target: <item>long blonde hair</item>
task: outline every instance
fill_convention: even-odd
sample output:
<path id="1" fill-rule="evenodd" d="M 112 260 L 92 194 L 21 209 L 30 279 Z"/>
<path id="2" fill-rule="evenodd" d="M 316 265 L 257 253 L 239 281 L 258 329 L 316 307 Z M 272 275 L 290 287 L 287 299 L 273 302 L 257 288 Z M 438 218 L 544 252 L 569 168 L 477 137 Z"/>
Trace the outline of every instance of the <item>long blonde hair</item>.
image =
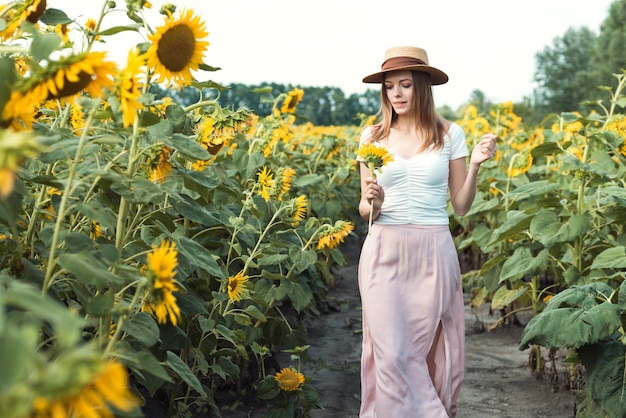
<path id="1" fill-rule="evenodd" d="M 432 86 L 430 78 L 430 74 L 424 72 L 412 71 L 413 85 L 414 92 L 411 107 L 414 111 L 415 132 L 423 139 L 422 145 L 418 151 L 422 151 L 432 145 L 434 149 L 439 149 L 443 147 L 444 141 L 444 137 L 447 132 L 448 124 L 436 112 L 432 90 Z M 372 127 L 372 141 L 379 141 L 389 137 L 392 125 L 398 116 L 393 109 L 386 92 L 386 88 L 383 80 L 381 84 L 381 107 L 379 113 L 382 114 L 382 121 Z"/>

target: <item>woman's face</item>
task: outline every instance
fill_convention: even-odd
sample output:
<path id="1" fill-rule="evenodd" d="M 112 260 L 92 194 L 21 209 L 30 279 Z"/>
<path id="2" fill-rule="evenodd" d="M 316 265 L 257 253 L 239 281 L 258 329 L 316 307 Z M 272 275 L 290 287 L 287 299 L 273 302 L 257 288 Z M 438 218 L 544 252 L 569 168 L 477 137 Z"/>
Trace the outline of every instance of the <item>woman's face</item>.
<path id="1" fill-rule="evenodd" d="M 384 86 L 387 97 L 395 112 L 399 115 L 407 114 L 411 111 L 411 107 L 413 102 L 414 90 L 414 84 L 412 72 L 407 70 L 401 70 L 397 71 L 393 71 L 386 74 L 384 82 Z"/>

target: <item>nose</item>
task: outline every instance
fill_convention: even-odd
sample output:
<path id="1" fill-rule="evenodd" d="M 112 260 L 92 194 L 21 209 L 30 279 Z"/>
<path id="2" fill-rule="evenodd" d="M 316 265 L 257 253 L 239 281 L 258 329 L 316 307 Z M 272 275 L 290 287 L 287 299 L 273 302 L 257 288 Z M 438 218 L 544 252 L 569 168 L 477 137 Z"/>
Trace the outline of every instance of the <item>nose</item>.
<path id="1" fill-rule="evenodd" d="M 399 97 L 401 95 L 401 91 L 400 86 L 394 86 L 393 89 L 393 94 L 395 97 Z"/>

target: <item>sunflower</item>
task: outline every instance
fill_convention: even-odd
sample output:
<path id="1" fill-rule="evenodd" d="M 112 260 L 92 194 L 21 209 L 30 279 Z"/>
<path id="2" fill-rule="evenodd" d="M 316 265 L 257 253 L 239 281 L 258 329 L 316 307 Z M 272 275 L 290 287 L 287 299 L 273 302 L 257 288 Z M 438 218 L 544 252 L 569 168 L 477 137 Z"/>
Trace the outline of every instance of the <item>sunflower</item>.
<path id="1" fill-rule="evenodd" d="M 84 92 L 93 97 L 99 97 L 102 93 L 102 89 L 111 86 L 113 82 L 112 76 L 115 70 L 115 63 L 105 60 L 106 52 L 94 52 L 87 54 L 80 54 L 68 57 L 60 61 L 52 62 L 46 68 L 34 73 L 30 77 L 25 79 L 12 94 L 3 111 L 2 120 L 9 121 L 20 119 L 30 128 L 36 108 L 44 101 L 55 99 L 69 99 Z"/>
<path id="2" fill-rule="evenodd" d="M 351 222 L 347 221 L 340 221 L 342 220 L 336 222 L 334 226 L 330 228 L 323 232 L 319 238 L 317 249 L 320 250 L 324 248 L 328 248 L 331 249 L 337 246 L 343 242 L 344 238 L 348 236 L 353 230 L 354 226 Z"/>
<path id="3" fill-rule="evenodd" d="M 92 221 L 90 230 L 90 234 L 91 238 L 95 240 L 96 239 L 102 236 L 102 231 L 101 227 L 99 223 L 95 221 Z"/>
<path id="4" fill-rule="evenodd" d="M 304 375 L 296 370 L 292 367 L 284 368 L 279 372 L 276 373 L 275 378 L 280 384 L 282 390 L 289 392 L 299 390 L 305 380 Z"/>
<path id="5" fill-rule="evenodd" d="M 532 165 L 533 161 L 532 155 L 528 149 L 513 155 L 510 165 L 506 171 L 507 175 L 512 178 L 524 173 L 528 172 Z"/>
<path id="6" fill-rule="evenodd" d="M 144 108 L 143 104 L 139 102 L 142 84 L 139 78 L 144 61 L 140 56 L 138 48 L 133 48 L 128 54 L 126 67 L 119 73 L 119 91 L 120 109 L 122 113 L 123 124 L 125 127 L 132 126 L 137 118 L 138 111 Z"/>
<path id="7" fill-rule="evenodd" d="M 173 18 L 170 13 L 167 17 L 164 25 L 156 29 L 155 33 L 149 36 L 151 44 L 147 52 L 147 62 L 149 67 L 155 70 L 159 82 L 171 82 L 180 87 L 191 82 L 192 78 L 191 71 L 197 70 L 202 63 L 204 52 L 210 42 L 198 40 L 208 36 L 203 23 L 191 10 L 183 10 L 178 19 Z"/>
<path id="8" fill-rule="evenodd" d="M 142 307 L 142 311 L 147 312 L 157 317 L 157 323 L 164 324 L 169 321 L 173 326 L 177 325 L 181 318 L 181 314 L 176 298 L 173 293 L 179 290 L 174 281 L 159 279 L 155 281 L 154 286 L 151 292 L 147 297 Z"/>
<path id="9" fill-rule="evenodd" d="M 304 91 L 298 88 L 295 88 L 288 93 L 285 99 L 281 108 L 281 112 L 286 113 L 294 113 L 298 104 L 300 103 L 304 95 Z"/>
<path id="10" fill-rule="evenodd" d="M 175 271 L 177 264 L 177 253 L 174 242 L 168 241 L 163 241 L 160 247 L 153 247 L 153 251 L 147 255 L 147 259 L 150 276 L 153 281 L 153 288 L 142 307 L 142 311 L 148 312 L 156 316 L 159 323 L 165 323 L 169 322 L 176 326 L 181 317 L 180 309 L 177 305 L 176 298 L 173 293 L 179 290 L 173 279 L 176 273 Z"/>
<path id="11" fill-rule="evenodd" d="M 70 30 L 69 26 L 66 24 L 59 24 L 54 27 L 54 32 L 61 37 L 63 44 L 66 44 L 70 42 L 69 34 Z"/>
<path id="12" fill-rule="evenodd" d="M 388 152 L 385 148 L 378 146 L 373 143 L 364 143 L 357 149 L 356 154 L 359 159 L 366 163 L 375 178 L 375 172 L 380 171 L 382 167 L 393 160 L 393 155 Z"/>
<path id="13" fill-rule="evenodd" d="M 290 224 L 295 227 L 306 217 L 307 211 L 307 200 L 305 195 L 300 195 L 292 200 L 292 211 L 290 216 L 294 221 Z"/>
<path id="14" fill-rule="evenodd" d="M 164 281 L 172 281 L 176 273 L 175 270 L 177 266 L 177 251 L 173 242 L 169 241 L 163 241 L 160 247 L 153 246 L 153 251 L 147 255 L 148 268 L 154 273 L 157 280 Z"/>
<path id="15" fill-rule="evenodd" d="M 248 276 L 244 275 L 242 270 L 234 276 L 229 277 L 228 282 L 228 295 L 231 302 L 235 302 L 240 301 L 242 297 L 247 296 L 248 292 L 244 284 L 248 282 Z"/>
<path id="16" fill-rule="evenodd" d="M 293 177 L 295 176 L 296 172 L 294 169 L 288 167 L 283 169 L 279 171 L 280 181 L 280 189 L 277 197 L 279 200 L 290 190 Z"/>
<path id="17" fill-rule="evenodd" d="M 275 181 L 273 177 L 274 176 L 268 167 L 264 166 L 262 170 L 258 174 L 258 184 L 260 187 L 260 193 L 262 197 L 265 201 L 269 201 L 272 193 L 273 194 L 275 187 Z"/>
<path id="18" fill-rule="evenodd" d="M 0 40 L 4 41 L 14 36 L 19 27 L 23 22 L 27 21 L 34 24 L 43 16 L 47 6 L 46 0 L 26 0 L 22 2 L 17 2 L 10 4 L 9 8 L 1 10 L 6 24 L 5 28 L 0 33 Z"/>
<path id="19" fill-rule="evenodd" d="M 65 396 L 55 399 L 50 399 L 39 397 L 33 401 L 31 418 L 83 417 L 106 418 L 114 416 L 114 409 L 125 412 L 131 412 L 139 406 L 139 402 L 129 389 L 129 378 L 127 370 L 118 361 L 110 360 L 95 373 L 91 379 L 80 387 Z"/>
<path id="20" fill-rule="evenodd" d="M 40 146 L 32 134 L 23 132 L 16 132 L 10 129 L 2 129 L 0 132 L 0 198 L 5 198 L 11 194 L 14 188 L 16 177 L 22 163 L 27 159 L 36 157 L 40 150 Z"/>
<path id="21" fill-rule="evenodd" d="M 92 18 L 88 18 L 86 21 L 84 26 L 86 34 L 90 37 L 93 37 L 94 40 L 98 41 L 102 38 L 101 37 L 100 35 L 96 33 L 97 25 L 97 24 L 96 20 Z"/>
<path id="22" fill-rule="evenodd" d="M 163 145 L 159 152 L 156 164 L 153 164 L 151 168 L 150 181 L 155 182 L 163 183 L 168 176 L 170 175 L 172 167 L 170 160 L 171 150 L 167 147 Z"/>

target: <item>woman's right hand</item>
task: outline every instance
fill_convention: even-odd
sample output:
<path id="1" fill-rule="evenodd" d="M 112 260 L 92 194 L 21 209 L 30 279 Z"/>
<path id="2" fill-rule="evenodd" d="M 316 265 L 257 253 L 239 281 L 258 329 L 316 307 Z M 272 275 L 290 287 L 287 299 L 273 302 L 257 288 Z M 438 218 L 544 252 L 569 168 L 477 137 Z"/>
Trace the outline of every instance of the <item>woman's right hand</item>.
<path id="1" fill-rule="evenodd" d="M 384 201 L 385 196 L 383 187 L 378 184 L 376 179 L 372 177 L 364 178 L 366 186 L 364 196 L 369 203 L 373 202 L 373 206 L 374 210 L 380 210 Z"/>

